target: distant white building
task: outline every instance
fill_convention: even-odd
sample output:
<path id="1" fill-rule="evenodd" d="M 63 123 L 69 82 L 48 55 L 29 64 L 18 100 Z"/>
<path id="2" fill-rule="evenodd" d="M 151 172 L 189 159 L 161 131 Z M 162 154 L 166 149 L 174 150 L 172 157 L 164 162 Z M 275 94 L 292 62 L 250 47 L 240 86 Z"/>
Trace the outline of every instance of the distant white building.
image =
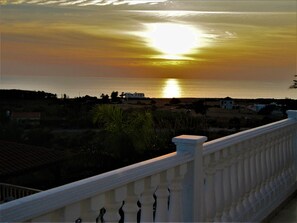
<path id="1" fill-rule="evenodd" d="M 228 97 L 225 98 L 220 101 L 220 106 L 221 108 L 230 110 L 233 109 L 234 105 L 234 100 L 232 98 Z"/>
<path id="2" fill-rule="evenodd" d="M 140 93 L 134 92 L 136 93 L 124 93 L 125 100 L 126 99 L 141 99 L 145 98 L 145 94 L 144 93 Z"/>

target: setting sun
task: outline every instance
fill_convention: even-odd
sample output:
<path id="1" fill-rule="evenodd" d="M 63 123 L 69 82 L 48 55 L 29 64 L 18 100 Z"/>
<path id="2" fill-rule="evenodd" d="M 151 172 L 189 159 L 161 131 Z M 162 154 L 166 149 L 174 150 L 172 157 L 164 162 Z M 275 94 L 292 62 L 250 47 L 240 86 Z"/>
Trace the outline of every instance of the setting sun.
<path id="1" fill-rule="evenodd" d="M 172 23 L 158 23 L 154 24 L 150 24 L 148 27 L 148 30 L 146 34 L 148 41 L 149 46 L 152 47 L 161 53 L 163 58 L 168 59 L 185 59 L 184 55 L 191 53 L 195 48 L 199 47 L 201 40 L 200 38 L 201 34 L 198 30 L 191 26 L 187 25 L 178 24 Z"/>

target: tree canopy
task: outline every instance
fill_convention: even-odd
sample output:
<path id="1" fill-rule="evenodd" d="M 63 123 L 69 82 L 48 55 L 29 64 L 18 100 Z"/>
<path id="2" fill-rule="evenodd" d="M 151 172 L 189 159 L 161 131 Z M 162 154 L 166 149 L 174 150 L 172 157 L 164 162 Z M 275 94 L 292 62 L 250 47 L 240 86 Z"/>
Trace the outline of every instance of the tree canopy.
<path id="1" fill-rule="evenodd" d="M 293 83 L 293 84 L 289 87 L 293 89 L 297 88 L 297 79 L 295 79 L 294 78 Z M 294 76 L 297 77 L 297 75 Z"/>
<path id="2" fill-rule="evenodd" d="M 153 132 L 153 121 L 151 113 L 145 111 L 141 112 L 124 113 L 122 109 L 116 106 L 110 105 L 101 105 L 96 107 L 93 111 L 93 121 L 98 127 L 102 127 L 106 134 L 105 141 L 104 143 L 110 152 L 114 152 L 117 156 L 126 157 L 132 157 L 141 152 L 152 147 Z"/>

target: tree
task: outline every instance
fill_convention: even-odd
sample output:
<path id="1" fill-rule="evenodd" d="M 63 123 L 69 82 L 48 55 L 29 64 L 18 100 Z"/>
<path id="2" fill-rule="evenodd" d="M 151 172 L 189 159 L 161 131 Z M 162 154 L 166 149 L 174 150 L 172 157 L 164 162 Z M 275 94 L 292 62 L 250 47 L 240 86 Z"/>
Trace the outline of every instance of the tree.
<path id="1" fill-rule="evenodd" d="M 294 78 L 293 83 L 290 87 L 292 89 L 296 89 L 297 87 L 297 80 L 295 79 Z M 296 77 L 297 77 L 297 75 L 293 75 Z"/>
<path id="2" fill-rule="evenodd" d="M 230 119 L 229 122 L 229 128 L 231 129 L 233 128 L 237 131 L 239 131 L 241 126 L 241 120 L 239 118 L 235 117 L 234 117 Z"/>
<path id="3" fill-rule="evenodd" d="M 275 110 L 276 106 L 272 104 L 268 105 L 261 109 L 258 113 L 258 114 L 263 115 L 269 115 Z"/>
<path id="4" fill-rule="evenodd" d="M 138 155 L 143 153 L 147 149 L 151 149 L 154 130 L 153 132 L 153 122 L 152 115 L 148 112 L 140 112 L 124 113 L 122 109 L 116 106 L 112 105 L 101 105 L 96 107 L 93 111 L 93 121 L 97 126 L 101 126 L 104 130 L 106 135 L 104 138 L 104 142 L 105 146 L 109 153 L 113 153 L 116 157 L 133 161 L 137 160 Z"/>
<path id="5" fill-rule="evenodd" d="M 181 102 L 181 100 L 177 98 L 172 98 L 169 102 L 169 104 L 174 105 L 182 103 Z"/>
<path id="6" fill-rule="evenodd" d="M 207 106 L 204 104 L 204 100 L 197 100 L 199 101 L 195 101 L 193 102 L 191 107 L 193 108 L 196 113 L 199 113 L 203 115 L 206 115 L 207 110 Z"/>
<path id="7" fill-rule="evenodd" d="M 113 91 L 111 94 L 111 101 L 114 102 L 119 102 L 118 93 L 118 91 Z"/>
<path id="8" fill-rule="evenodd" d="M 101 97 L 103 105 L 104 104 L 110 103 L 109 102 L 109 96 L 107 94 L 105 95 L 102 93 L 100 97 Z"/>

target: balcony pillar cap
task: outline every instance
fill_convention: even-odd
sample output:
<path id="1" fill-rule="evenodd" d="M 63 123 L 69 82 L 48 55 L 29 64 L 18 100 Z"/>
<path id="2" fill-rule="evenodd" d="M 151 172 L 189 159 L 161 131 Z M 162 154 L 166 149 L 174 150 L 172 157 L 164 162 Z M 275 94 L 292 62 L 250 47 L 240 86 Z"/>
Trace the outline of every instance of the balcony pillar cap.
<path id="1" fill-rule="evenodd" d="M 295 110 L 289 110 L 285 113 L 287 113 L 289 119 L 290 118 L 297 120 L 297 111 Z"/>
<path id="2" fill-rule="evenodd" d="M 203 136 L 187 135 L 179 135 L 181 136 L 174 137 L 172 140 L 173 143 L 178 144 L 184 144 L 193 145 L 193 146 L 195 145 L 204 143 L 207 139 L 207 137 Z"/>

